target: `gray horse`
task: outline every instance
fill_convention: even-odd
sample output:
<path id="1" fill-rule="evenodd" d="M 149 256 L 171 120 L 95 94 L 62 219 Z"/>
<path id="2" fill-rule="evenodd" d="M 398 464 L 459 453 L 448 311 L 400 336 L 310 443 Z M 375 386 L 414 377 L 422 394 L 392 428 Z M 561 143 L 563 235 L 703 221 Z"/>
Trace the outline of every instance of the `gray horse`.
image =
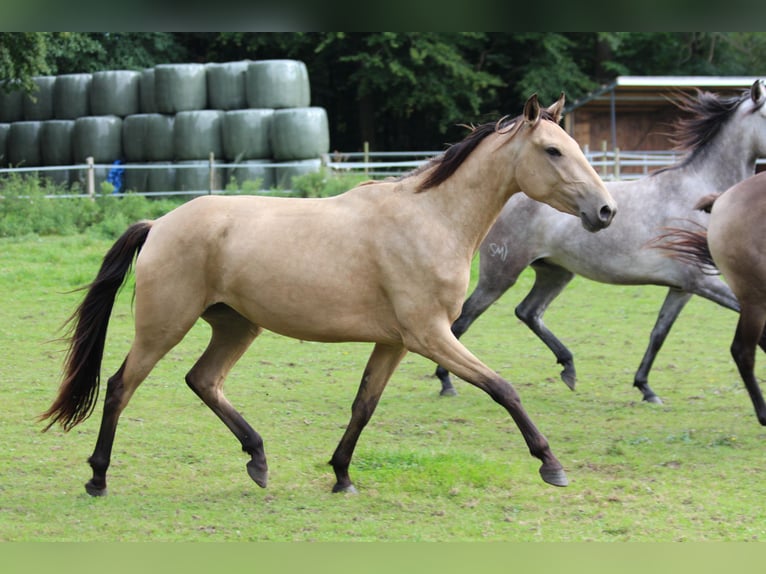
<path id="1" fill-rule="evenodd" d="M 725 98 L 699 90 L 695 96 L 680 96 L 678 107 L 689 115 L 676 123 L 676 140 L 688 153 L 681 162 L 637 180 L 607 183 L 607 187 L 620 207 L 620 212 L 609 229 L 596 234 L 584 233 L 578 226 L 577 220 L 519 194 L 510 199 L 480 247 L 480 277 L 476 288 L 464 304 L 460 316 L 452 326 L 453 333 L 460 337 L 477 318 L 509 288 L 529 264 L 536 273 L 533 288 L 515 310 L 517 316 L 552 350 L 563 369 L 561 377 L 570 388 L 574 388 L 576 376 L 572 353 L 543 323 L 543 313 L 576 274 L 598 282 L 622 285 L 652 284 L 670 287 L 650 336 L 649 344 L 634 378 L 634 384 L 642 393 L 645 401 L 662 403 L 648 384 L 648 375 L 654 360 L 676 318 L 694 293 L 730 309 L 740 311 L 737 299 L 727 285 L 718 278 L 704 273 L 696 266 L 666 257 L 656 249 L 647 248 L 647 244 L 667 226 L 705 224 L 709 216 L 693 209 L 698 200 L 709 193 L 718 193 L 754 174 L 756 158 L 766 156 L 766 90 L 760 80 L 739 96 Z M 440 365 L 435 372 L 442 382 L 441 395 L 456 394 L 448 372 Z"/>

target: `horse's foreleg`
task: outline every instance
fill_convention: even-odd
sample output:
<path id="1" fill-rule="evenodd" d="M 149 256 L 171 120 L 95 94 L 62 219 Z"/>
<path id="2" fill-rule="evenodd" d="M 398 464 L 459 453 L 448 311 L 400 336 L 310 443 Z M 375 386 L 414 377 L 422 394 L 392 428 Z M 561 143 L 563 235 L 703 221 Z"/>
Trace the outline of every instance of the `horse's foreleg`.
<path id="1" fill-rule="evenodd" d="M 367 364 L 355 399 L 352 406 L 352 412 L 350 421 L 330 461 L 336 476 L 336 483 L 333 488 L 333 492 L 342 492 L 355 493 L 356 490 L 349 476 L 348 470 L 355 446 L 362 431 L 370 419 L 379 401 L 381 395 L 389 379 L 407 351 L 404 347 L 376 344 Z"/>
<path id="2" fill-rule="evenodd" d="M 536 274 L 535 282 L 531 290 L 521 303 L 515 309 L 516 316 L 528 326 L 549 348 L 555 355 L 558 363 L 564 366 L 560 376 L 570 389 L 574 390 L 576 382 L 576 374 L 572 354 L 566 346 L 547 328 L 543 321 L 543 315 L 549 305 L 564 289 L 575 275 L 571 272 L 559 266 L 541 262 L 532 264 Z"/>
<path id="3" fill-rule="evenodd" d="M 743 305 L 730 351 L 751 399 L 757 417 L 761 425 L 766 425 L 766 406 L 754 372 L 756 346 L 763 333 L 766 320 L 766 313 L 760 309 L 756 309 Z"/>
<path id="4" fill-rule="evenodd" d="M 558 486 L 566 486 L 568 481 L 562 466 L 553 454 L 546 439 L 536 427 L 522 406 L 519 396 L 511 384 L 490 369 L 470 353 L 446 328 L 444 333 L 437 329 L 429 329 L 427 340 L 410 342 L 409 348 L 439 363 L 461 378 L 483 390 L 508 411 L 519 429 L 529 449 L 531 455 L 541 460 L 540 474 L 545 482 Z"/>
<path id="5" fill-rule="evenodd" d="M 458 338 L 463 335 L 478 317 L 484 313 L 515 281 L 515 276 L 500 284 L 495 283 L 491 286 L 484 284 L 481 278 L 473 292 L 464 302 L 460 316 L 452 325 L 451 330 L 454 336 Z M 457 394 L 451 381 L 449 371 L 442 366 L 438 364 L 435 374 L 440 380 L 442 385 L 440 396 L 453 396 Z"/>
<path id="6" fill-rule="evenodd" d="M 633 385 L 642 392 L 643 400 L 651 403 L 662 404 L 661 400 L 648 385 L 648 375 L 655 359 L 675 321 L 686 304 L 691 298 L 692 294 L 678 289 L 670 288 L 663 303 L 654 326 L 651 332 L 648 345 L 634 378 Z"/>
<path id="7" fill-rule="evenodd" d="M 260 486 L 266 488 L 268 471 L 262 438 L 245 420 L 226 398 L 222 390 L 225 379 L 232 367 L 262 330 L 228 307 L 219 305 L 207 310 L 202 316 L 211 326 L 213 331 L 208 347 L 186 377 L 187 384 L 222 421 L 241 443 L 243 451 L 250 455 L 251 459 L 247 464 L 248 475 Z"/>

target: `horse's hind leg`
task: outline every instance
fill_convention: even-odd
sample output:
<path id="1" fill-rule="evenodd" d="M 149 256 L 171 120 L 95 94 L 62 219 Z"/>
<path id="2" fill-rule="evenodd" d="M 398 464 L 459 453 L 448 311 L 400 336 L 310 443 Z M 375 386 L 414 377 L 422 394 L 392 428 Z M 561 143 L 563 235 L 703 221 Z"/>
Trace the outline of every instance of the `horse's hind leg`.
<path id="1" fill-rule="evenodd" d="M 651 403 L 662 404 L 661 400 L 648 385 L 648 375 L 655 359 L 675 321 L 693 294 L 677 289 L 671 288 L 665 298 L 650 336 L 649 343 L 634 378 L 634 386 L 640 390 L 643 396 L 643 400 Z"/>
<path id="2" fill-rule="evenodd" d="M 356 491 L 348 474 L 348 470 L 355 446 L 362 431 L 370 419 L 379 401 L 381 395 L 388 381 L 407 351 L 404 347 L 376 344 L 367 364 L 355 399 L 352 406 L 352 412 L 350 421 L 330 461 L 336 475 L 336 483 L 333 488 L 333 492 L 344 492 L 355 493 Z"/>
<path id="3" fill-rule="evenodd" d="M 756 378 L 754 374 L 755 356 L 756 347 L 763 333 L 766 322 L 766 311 L 743 304 L 732 345 L 730 350 L 750 397 L 760 424 L 766 425 L 766 405 Z"/>
<path id="4" fill-rule="evenodd" d="M 547 328 L 543 321 L 543 315 L 549 305 L 563 290 L 574 277 L 573 273 L 559 266 L 541 262 L 531 264 L 536 274 L 535 282 L 532 289 L 524 299 L 516 308 L 516 316 L 526 324 L 552 351 L 556 357 L 558 363 L 564 366 L 560 376 L 570 389 L 575 389 L 576 375 L 572 354 L 564 344 Z"/>
<path id="5" fill-rule="evenodd" d="M 211 339 L 206 350 L 186 376 L 186 383 L 224 423 L 241 443 L 243 451 L 251 455 L 251 459 L 247 464 L 248 475 L 261 487 L 265 487 L 267 483 L 267 465 L 261 436 L 250 426 L 224 395 L 222 390 L 225 379 L 232 367 L 247 349 L 255 338 L 261 332 L 261 328 L 253 324 L 231 308 L 221 303 L 208 309 L 202 316 L 212 327 Z"/>
<path id="6" fill-rule="evenodd" d="M 186 331 L 171 340 L 166 340 L 164 345 L 157 344 L 150 347 L 143 346 L 137 337 L 126 359 L 120 368 L 108 381 L 100 428 L 95 448 L 92 455 L 88 460 L 93 472 L 92 478 L 85 485 L 86 491 L 93 496 L 104 496 L 107 491 L 106 477 L 119 418 L 137 388 L 164 354 L 178 342 Z"/>

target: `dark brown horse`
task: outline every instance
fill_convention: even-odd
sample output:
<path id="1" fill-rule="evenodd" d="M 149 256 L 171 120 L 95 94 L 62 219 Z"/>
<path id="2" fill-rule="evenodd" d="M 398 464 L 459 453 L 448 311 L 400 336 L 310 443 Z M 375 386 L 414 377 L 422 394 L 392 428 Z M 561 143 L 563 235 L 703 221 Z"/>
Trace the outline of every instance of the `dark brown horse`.
<path id="1" fill-rule="evenodd" d="M 119 416 L 155 364 L 184 337 L 200 317 L 213 327 L 209 346 L 186 376 L 186 382 L 235 435 L 251 458 L 246 469 L 259 486 L 266 486 L 267 468 L 262 439 L 225 397 L 221 388 L 230 369 L 264 329 L 299 339 L 327 342 L 356 341 L 375 343 L 352 407 L 351 419 L 330 461 L 337 477 L 333 491 L 354 491 L 348 469 L 357 440 L 373 413 L 391 375 L 409 350 L 436 361 L 486 392 L 511 414 L 534 456 L 542 461 L 540 472 L 546 482 L 563 486 L 568 482 L 564 470 L 522 406 L 514 388 L 470 353 L 452 334 L 450 326 L 458 314 L 469 283 L 471 259 L 509 196 L 521 192 L 576 216 L 593 232 L 609 225 L 616 210 L 613 200 L 574 140 L 558 124 L 564 98 L 544 110 L 533 95 L 518 119 L 479 126 L 424 169 L 398 181 L 366 183 L 336 197 L 318 199 L 207 196 L 192 200 L 157 220 L 133 224 L 113 246 L 77 312 L 64 381 L 53 404 L 42 416 L 69 429 L 87 417 L 94 406 L 107 325 L 114 299 L 136 254 L 135 337 L 125 361 L 108 383 L 100 432 L 90 462 L 94 475 L 85 487 L 92 496 L 106 493 L 106 475 Z"/>
<path id="2" fill-rule="evenodd" d="M 696 264 L 708 273 L 720 270 L 740 303 L 740 314 L 730 350 L 751 399 L 759 422 L 766 426 L 766 405 L 754 373 L 756 347 L 760 345 L 766 351 L 763 335 L 766 324 L 766 172 L 762 172 L 733 186 L 718 196 L 708 196 L 698 203 L 697 208 L 711 212 L 707 230 L 670 229 L 653 242 L 654 246 L 670 252 L 671 257 Z"/>

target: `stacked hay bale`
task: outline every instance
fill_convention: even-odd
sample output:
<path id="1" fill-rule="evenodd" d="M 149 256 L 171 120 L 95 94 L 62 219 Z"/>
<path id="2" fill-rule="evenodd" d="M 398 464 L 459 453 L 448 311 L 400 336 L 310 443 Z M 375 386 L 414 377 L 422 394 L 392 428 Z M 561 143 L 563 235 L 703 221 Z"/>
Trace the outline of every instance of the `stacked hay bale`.
<path id="1" fill-rule="evenodd" d="M 329 131 L 325 109 L 310 106 L 310 89 L 306 65 L 296 60 L 244 61 L 203 64 L 162 64 L 140 71 L 120 70 L 33 78 L 37 88 L 35 100 L 17 91 L 6 92 L 0 86 L 0 164 L 16 166 L 62 166 L 83 164 L 89 156 L 102 166 L 97 172 L 97 190 L 116 161 L 124 164 L 124 190 L 147 192 L 187 191 L 191 193 L 224 189 L 231 180 L 240 188 L 253 181 L 260 182 L 260 189 L 290 188 L 292 176 L 321 169 L 321 156 L 329 151 Z M 68 178 L 64 171 L 46 172 L 56 183 L 85 182 L 85 170 Z"/>

